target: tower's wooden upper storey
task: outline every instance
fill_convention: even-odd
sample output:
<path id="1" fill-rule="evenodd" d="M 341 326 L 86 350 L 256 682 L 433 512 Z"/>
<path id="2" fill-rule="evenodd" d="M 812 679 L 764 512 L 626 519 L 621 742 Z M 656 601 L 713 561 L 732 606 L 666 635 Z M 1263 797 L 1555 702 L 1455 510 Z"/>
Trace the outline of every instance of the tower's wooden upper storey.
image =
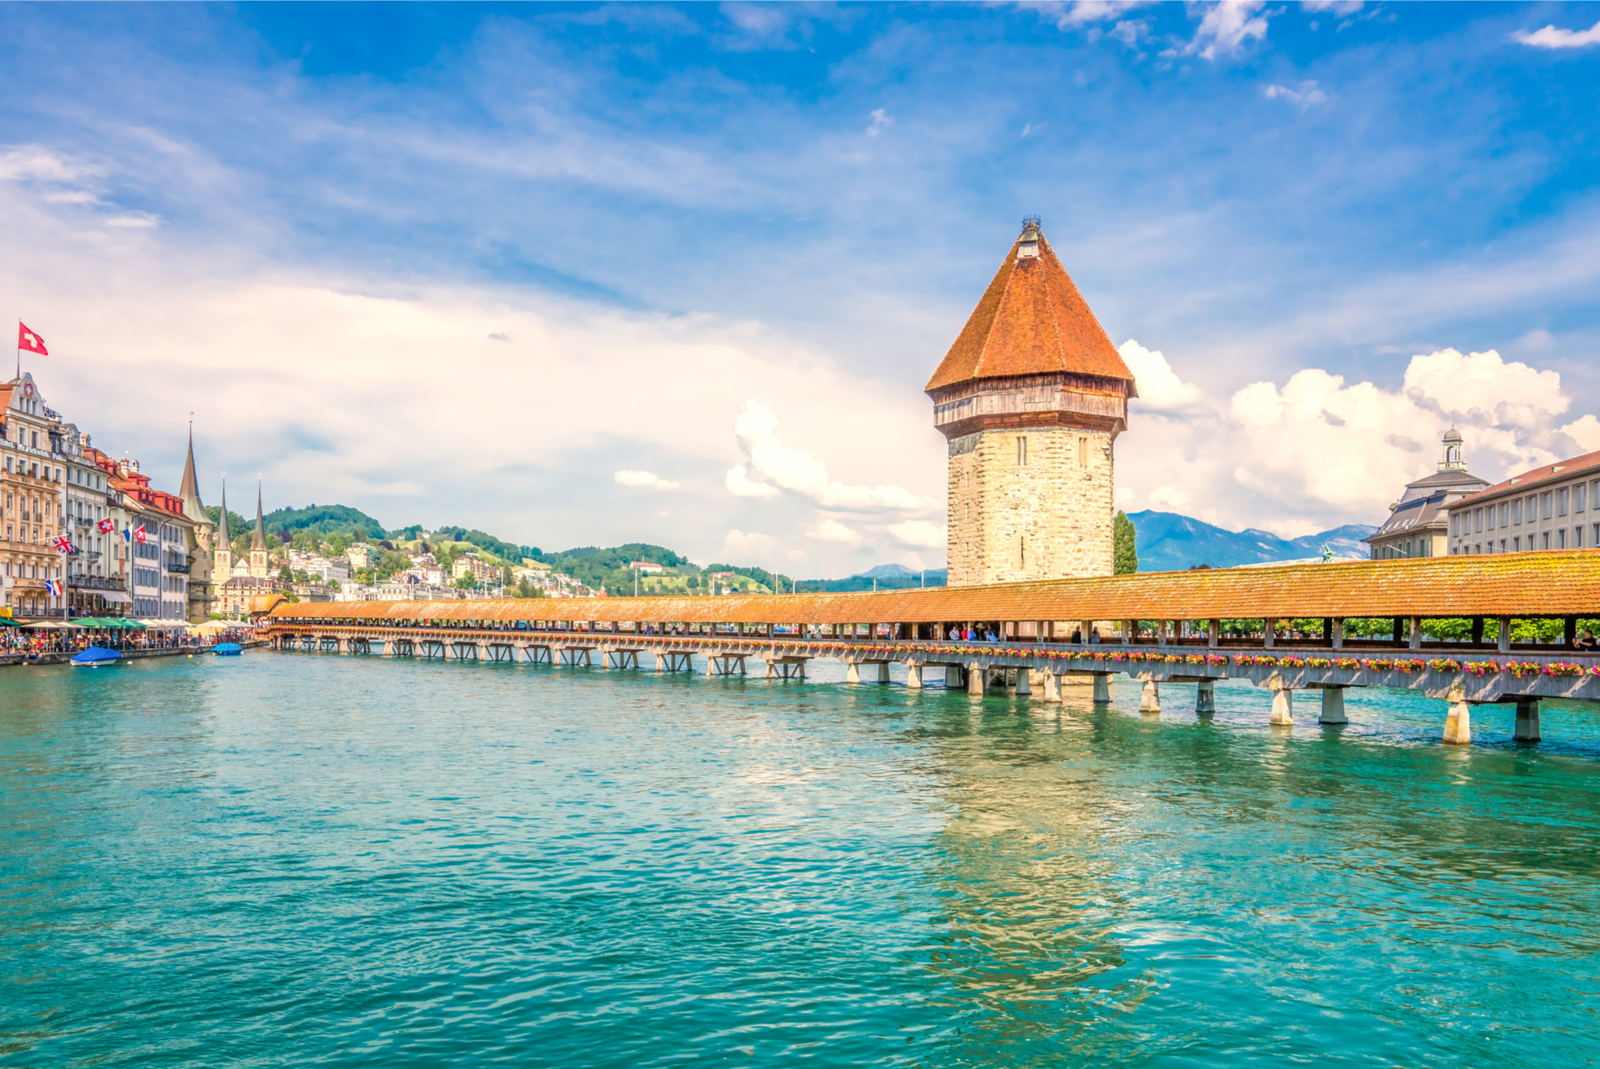
<path id="1" fill-rule="evenodd" d="M 935 405 L 935 424 L 950 439 L 988 429 L 1059 426 L 1090 428 L 1116 434 L 1126 428 L 1128 398 L 1137 396 L 1133 376 L 1040 231 L 1037 219 L 1030 218 L 958 337 L 925 388 Z"/>

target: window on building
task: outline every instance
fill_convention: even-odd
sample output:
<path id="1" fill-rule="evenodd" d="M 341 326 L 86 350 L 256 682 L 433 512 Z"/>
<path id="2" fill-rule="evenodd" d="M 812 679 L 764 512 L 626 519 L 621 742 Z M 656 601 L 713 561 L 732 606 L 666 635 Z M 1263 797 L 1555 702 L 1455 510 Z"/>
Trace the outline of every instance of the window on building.
<path id="1" fill-rule="evenodd" d="M 1521 537 L 1514 537 L 1512 540 L 1513 546 L 1513 550 L 1519 552 L 1521 551 Z"/>
<path id="2" fill-rule="evenodd" d="M 1556 532 L 1557 536 L 1557 549 L 1565 549 L 1567 541 L 1567 533 L 1565 529 L 1561 529 Z"/>
<path id="3" fill-rule="evenodd" d="M 1542 548 L 1546 550 L 1550 548 L 1550 532 L 1543 532 L 1542 537 Z"/>
<path id="4" fill-rule="evenodd" d="M 1552 517 L 1553 497 L 1552 492 L 1547 491 L 1542 494 L 1542 519 L 1549 519 Z"/>
<path id="5" fill-rule="evenodd" d="M 1574 499 L 1573 506 L 1573 511 L 1578 512 L 1585 511 L 1586 505 L 1586 488 L 1585 484 L 1579 484 L 1573 488 Z"/>
<path id="6" fill-rule="evenodd" d="M 1087 468 L 1089 464 L 1089 440 L 1085 437 L 1079 437 L 1077 442 L 1078 448 L 1078 464 L 1080 468 Z"/>
<path id="7" fill-rule="evenodd" d="M 1573 529 L 1573 544 L 1574 548 L 1583 548 L 1583 529 L 1580 525 Z"/>
<path id="8" fill-rule="evenodd" d="M 1503 529 L 1508 526 L 1508 507 L 1507 503 L 1503 502 L 1499 505 L 1499 526 Z"/>
<path id="9" fill-rule="evenodd" d="M 1519 525 L 1522 523 L 1522 500 L 1518 499 L 1513 503 L 1513 523 Z"/>
<path id="10" fill-rule="evenodd" d="M 1473 515 L 1473 529 L 1474 533 L 1480 533 L 1483 529 L 1483 510 L 1479 508 L 1474 510 Z"/>
<path id="11" fill-rule="evenodd" d="M 1569 492 L 1568 488 L 1562 488 L 1557 493 L 1557 501 L 1558 515 L 1564 516 L 1568 515 L 1569 497 Z"/>
<path id="12" fill-rule="evenodd" d="M 1501 539 L 1499 544 L 1500 548 L 1500 551 L 1502 554 L 1506 552 L 1507 544 L 1505 539 Z"/>

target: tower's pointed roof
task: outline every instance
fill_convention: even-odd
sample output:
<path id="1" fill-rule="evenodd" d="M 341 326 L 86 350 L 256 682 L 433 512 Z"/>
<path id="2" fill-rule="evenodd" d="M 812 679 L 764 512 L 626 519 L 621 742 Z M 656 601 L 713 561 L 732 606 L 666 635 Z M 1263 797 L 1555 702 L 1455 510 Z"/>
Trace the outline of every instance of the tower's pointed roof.
<path id="1" fill-rule="evenodd" d="M 179 494 L 184 503 L 184 513 L 189 519 L 209 524 L 209 519 L 204 510 L 197 484 L 194 456 L 192 428 L 192 423 L 190 427 L 186 461 L 180 487 Z"/>
<path id="2" fill-rule="evenodd" d="M 1029 219 L 962 331 L 927 384 L 928 391 L 974 379 L 1068 373 L 1133 381 L 1133 376 L 1040 231 L 1036 219 Z"/>
<path id="3" fill-rule="evenodd" d="M 225 477 L 222 482 L 221 503 L 219 513 L 219 546 L 224 549 L 232 549 L 228 531 L 225 482 Z"/>
<path id="4" fill-rule="evenodd" d="M 261 493 L 261 489 L 258 482 L 258 504 L 257 515 L 251 549 L 255 551 L 265 551 L 267 548 L 265 540 Z"/>

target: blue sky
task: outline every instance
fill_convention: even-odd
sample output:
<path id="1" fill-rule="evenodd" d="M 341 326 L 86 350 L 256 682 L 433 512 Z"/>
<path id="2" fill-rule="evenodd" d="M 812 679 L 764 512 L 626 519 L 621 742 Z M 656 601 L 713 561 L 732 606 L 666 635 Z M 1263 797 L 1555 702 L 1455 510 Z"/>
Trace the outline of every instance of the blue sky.
<path id="1" fill-rule="evenodd" d="M 1138 374 L 1145 399 L 1117 448 L 1121 502 L 1299 535 L 1344 522 L 1378 522 L 1406 479 L 1430 468 L 1441 428 L 1460 422 L 1474 469 L 1487 477 L 1600 444 L 1597 386 L 1600 107 L 1600 5 L 1246 5 L 81 5 L 0 7 L 10 62 L 0 73 L 0 202 L 8 219 L 0 275 L 15 312 L 51 341 L 52 358 L 31 365 L 52 403 L 114 453 L 128 451 L 176 485 L 184 420 L 195 410 L 204 491 L 263 472 L 269 506 L 341 500 L 398 523 L 468 523 L 544 547 L 656 539 L 705 560 L 735 557 L 821 576 L 888 560 L 942 564 L 943 449 L 920 390 L 1031 212 Z"/>

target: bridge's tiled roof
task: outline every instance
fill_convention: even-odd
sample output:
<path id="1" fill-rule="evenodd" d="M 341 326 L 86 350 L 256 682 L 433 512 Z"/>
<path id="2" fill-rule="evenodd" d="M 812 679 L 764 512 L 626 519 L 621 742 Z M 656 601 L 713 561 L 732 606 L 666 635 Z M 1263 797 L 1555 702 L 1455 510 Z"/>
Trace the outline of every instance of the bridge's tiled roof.
<path id="1" fill-rule="evenodd" d="M 924 389 L 928 391 L 973 379 L 1069 373 L 1132 380 L 1133 376 L 1048 243 L 1041 236 L 1039 258 L 1018 260 L 1015 243 L 958 337 Z"/>
<path id="2" fill-rule="evenodd" d="M 565 621 L 677 623 L 801 623 L 808 624 L 1025 620 L 1210 619 L 1419 616 L 1434 617 L 1600 614 L 1600 549 L 1499 555 L 1439 557 L 1149 573 L 1128 576 L 882 592 L 792 595 L 320 603 L 277 605 L 273 618 L 472 621 Z"/>

